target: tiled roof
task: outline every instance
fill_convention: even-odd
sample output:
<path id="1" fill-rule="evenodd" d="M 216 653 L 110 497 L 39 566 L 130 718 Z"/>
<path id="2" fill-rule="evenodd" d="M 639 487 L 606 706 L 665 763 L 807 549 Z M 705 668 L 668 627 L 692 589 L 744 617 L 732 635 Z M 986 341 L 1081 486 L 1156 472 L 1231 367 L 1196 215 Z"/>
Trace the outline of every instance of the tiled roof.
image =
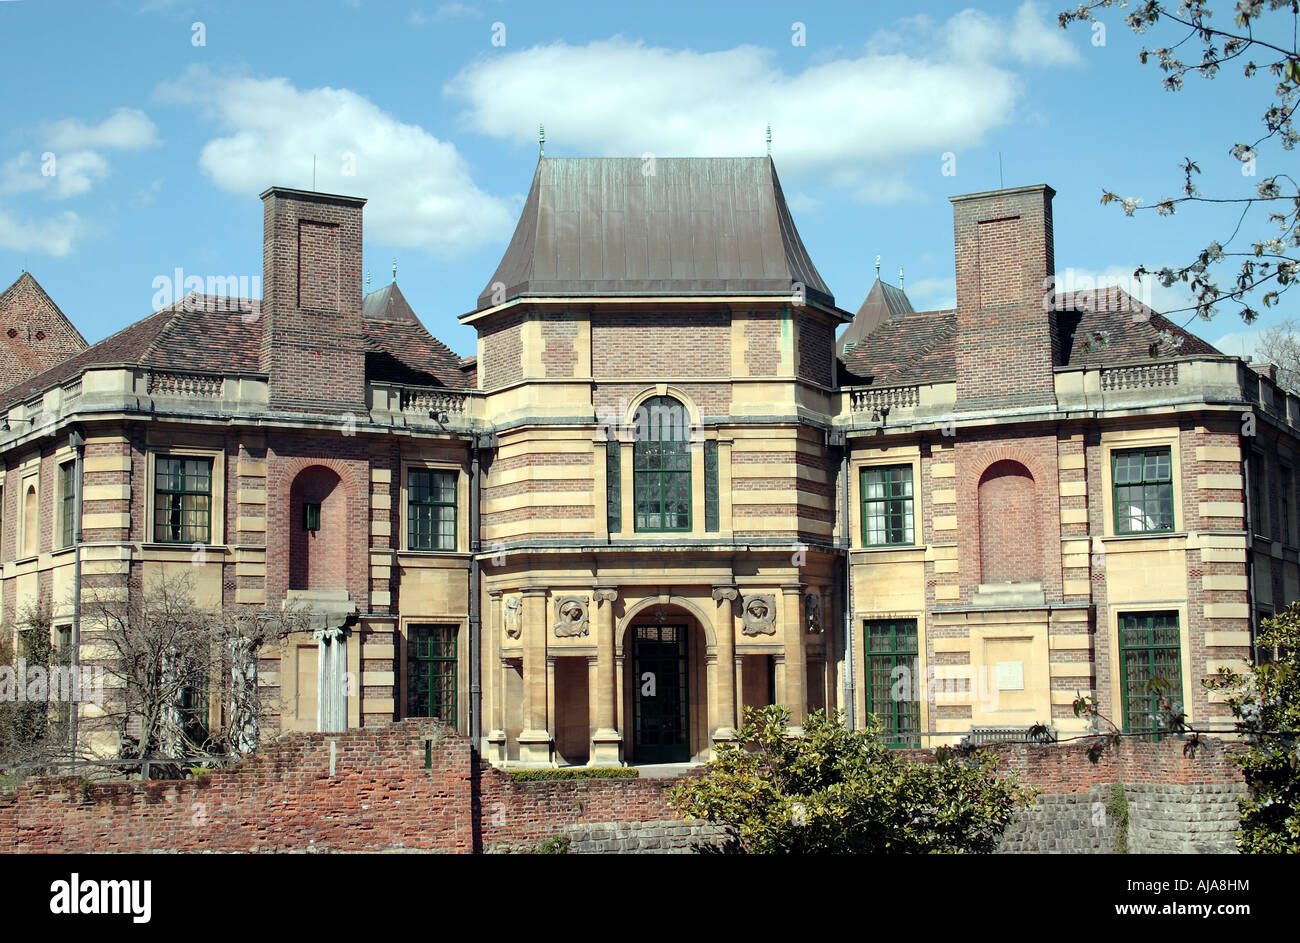
<path id="1" fill-rule="evenodd" d="M 657 158 L 650 173 L 642 158 L 540 158 L 516 231 L 499 266 L 479 298 L 476 311 L 521 296 L 758 294 L 790 295 L 792 283 L 802 283 L 807 299 L 833 306 L 834 298 L 815 268 L 797 232 L 770 157 L 756 158 Z"/>
<path id="2" fill-rule="evenodd" d="M 1092 292 L 1061 293 L 1057 297 L 1057 328 L 1064 365 L 1086 362 L 1093 365 L 1151 360 L 1151 349 L 1163 331 L 1183 339 L 1178 348 L 1160 347 L 1161 356 L 1218 355 L 1222 352 L 1115 286 Z M 941 382 L 955 380 L 955 346 L 959 341 L 955 311 L 900 314 L 888 319 L 841 357 L 841 382 L 845 385 L 884 385 Z"/>
<path id="3" fill-rule="evenodd" d="M 1160 332 L 1167 332 L 1182 339 L 1182 344 L 1174 349 L 1160 348 L 1163 355 L 1218 355 L 1222 353 L 1205 341 L 1147 306 L 1120 288 L 1108 287 L 1092 292 L 1061 293 L 1057 296 L 1059 345 L 1066 365 L 1082 362 L 1086 356 L 1088 363 L 1105 363 L 1149 359 L 1151 346 L 1157 343 Z"/>
<path id="4" fill-rule="evenodd" d="M 905 313 L 885 321 L 842 358 L 841 382 L 845 385 L 917 384 L 949 381 L 955 377 L 953 342 L 956 332 L 956 315 L 954 311 Z"/>
<path id="5" fill-rule="evenodd" d="M 119 365 L 185 372 L 232 374 L 259 374 L 263 323 L 260 300 L 191 294 L 0 394 L 0 409 L 72 379 L 89 367 Z M 363 304 L 366 380 L 466 389 L 468 381 L 460 366 L 460 357 L 428 333 L 394 284 L 368 296 Z"/>
<path id="6" fill-rule="evenodd" d="M 882 281 L 877 277 L 861 307 L 837 342 L 837 353 L 842 356 L 846 345 L 854 347 L 888 319 L 913 312 L 913 307 L 902 289 Z"/>

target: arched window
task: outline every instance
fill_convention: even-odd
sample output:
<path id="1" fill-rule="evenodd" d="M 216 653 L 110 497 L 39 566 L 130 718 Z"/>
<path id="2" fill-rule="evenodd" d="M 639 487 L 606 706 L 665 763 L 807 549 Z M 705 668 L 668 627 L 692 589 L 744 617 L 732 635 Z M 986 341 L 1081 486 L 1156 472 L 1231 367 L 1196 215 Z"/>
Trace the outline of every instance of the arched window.
<path id="1" fill-rule="evenodd" d="M 634 473 L 635 527 L 636 531 L 689 531 L 691 527 L 691 416 L 685 405 L 671 396 L 655 396 L 638 406 L 635 418 Z"/>
<path id="2" fill-rule="evenodd" d="M 34 482 L 28 485 L 24 495 L 23 514 L 22 557 L 35 556 L 38 552 L 39 523 L 38 510 L 38 501 L 36 484 Z"/>

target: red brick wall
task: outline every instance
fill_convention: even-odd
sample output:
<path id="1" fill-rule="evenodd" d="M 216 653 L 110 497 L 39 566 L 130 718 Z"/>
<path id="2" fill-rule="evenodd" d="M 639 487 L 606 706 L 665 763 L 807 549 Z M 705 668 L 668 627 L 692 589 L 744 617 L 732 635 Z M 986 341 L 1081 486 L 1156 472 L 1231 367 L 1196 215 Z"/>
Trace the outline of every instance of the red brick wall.
<path id="1" fill-rule="evenodd" d="M 324 412 L 349 410 L 361 414 L 366 400 L 362 316 L 362 199 L 274 189 L 264 196 L 264 297 L 262 311 L 267 320 L 263 331 L 260 370 L 269 374 L 269 403 L 274 408 Z"/>
<path id="2" fill-rule="evenodd" d="M 15 283 L 0 296 L 0 385 L 8 388 L 85 349 L 86 341 L 30 274 L 24 272 Z"/>
<path id="3" fill-rule="evenodd" d="M 1043 305 L 1049 277 L 1054 273 L 1051 190 L 1044 187 L 1010 191 L 998 191 L 973 198 L 953 198 L 954 214 L 958 330 L 961 338 L 955 349 L 958 403 L 960 408 L 1023 406 L 1054 402 L 1054 314 Z"/>
<path id="4" fill-rule="evenodd" d="M 989 582 L 990 576 L 981 576 L 982 562 L 1006 558 L 992 576 L 1006 579 L 1008 574 L 1027 573 L 1029 579 L 1041 581 L 1048 603 L 1061 601 L 1061 569 L 1057 450 L 1055 433 L 1033 435 L 1009 430 L 978 439 L 973 432 L 954 439 L 956 474 L 959 562 L 963 602 L 968 603 L 981 581 Z M 1010 538 L 998 546 L 984 548 L 980 522 L 983 517 L 979 502 L 985 491 L 979 486 L 989 468 L 1000 462 L 1014 462 L 1024 466 L 1033 477 L 1033 490 L 1019 488 L 999 506 L 998 514 L 1011 515 L 1016 522 L 1009 527 L 1033 527 L 1040 535 L 1035 543 Z M 1007 537 L 997 530 L 999 540 Z"/>
<path id="5" fill-rule="evenodd" d="M 440 735 L 431 721 L 410 720 L 338 734 L 292 734 L 281 738 L 238 767 L 193 780 L 84 786 L 76 777 L 30 781 L 0 799 L 0 846 L 15 852 L 192 851 L 373 851 L 399 848 L 456 852 L 495 847 L 531 845 L 576 824 L 656 822 L 674 818 L 665 794 L 675 780 L 655 779 L 516 782 L 484 763 L 474 776 L 467 739 Z M 1003 769 L 1016 772 L 1021 782 L 1054 794 L 1080 793 L 1099 783 L 1236 785 L 1241 780 L 1229 761 L 1231 746 L 1210 741 L 1188 757 L 1177 740 L 1158 743 L 1125 742 L 1091 763 L 1082 744 L 1002 747 Z M 916 762 L 931 761 L 933 753 L 909 750 L 903 755 Z"/>
<path id="6" fill-rule="evenodd" d="M 592 372 L 596 379 L 615 379 L 628 376 L 673 378 L 680 377 L 712 377 L 725 378 L 730 376 L 730 314 L 724 310 L 681 310 L 674 307 L 666 310 L 599 313 L 592 320 Z"/>

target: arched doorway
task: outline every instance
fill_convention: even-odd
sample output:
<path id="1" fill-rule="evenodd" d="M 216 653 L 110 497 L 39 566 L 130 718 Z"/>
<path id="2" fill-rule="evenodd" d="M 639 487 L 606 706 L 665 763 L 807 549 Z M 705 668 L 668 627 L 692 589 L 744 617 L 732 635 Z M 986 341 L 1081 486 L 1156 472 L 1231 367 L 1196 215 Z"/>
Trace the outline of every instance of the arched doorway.
<path id="1" fill-rule="evenodd" d="M 340 477 L 332 469 L 316 465 L 302 470 L 293 481 L 290 490 L 289 588 L 293 590 L 340 590 L 346 588 L 348 539 L 347 497 Z"/>
<path id="2" fill-rule="evenodd" d="M 709 748 L 705 636 L 696 619 L 682 608 L 666 604 L 639 612 L 624 632 L 622 650 L 624 669 L 623 727 L 628 761 L 641 764 L 688 762 Z"/>
<path id="3" fill-rule="evenodd" d="M 978 485 L 981 580 L 983 584 L 1037 582 L 1041 580 L 1042 562 L 1039 540 L 1038 499 L 1035 480 L 1026 466 L 1014 460 L 1005 459 L 994 462 L 983 472 Z"/>

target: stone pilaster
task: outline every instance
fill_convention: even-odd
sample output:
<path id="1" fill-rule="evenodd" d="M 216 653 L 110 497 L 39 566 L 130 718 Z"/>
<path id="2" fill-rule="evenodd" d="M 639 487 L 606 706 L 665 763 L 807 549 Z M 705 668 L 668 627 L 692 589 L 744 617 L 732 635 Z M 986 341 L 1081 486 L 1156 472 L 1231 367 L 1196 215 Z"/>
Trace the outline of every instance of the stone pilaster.
<path id="1" fill-rule="evenodd" d="M 710 719 L 711 739 L 716 743 L 735 738 L 737 719 L 737 692 L 735 662 L 735 627 L 734 604 L 738 597 L 738 590 L 733 587 L 714 587 L 712 597 L 717 603 L 715 623 L 717 639 L 717 654 L 714 686 L 716 694 L 709 702 L 713 712 Z"/>
<path id="2" fill-rule="evenodd" d="M 540 587 L 523 588 L 523 617 L 522 621 L 524 725 L 518 739 L 521 763 L 544 765 L 551 764 L 551 747 L 553 738 L 548 724 L 548 673 L 546 656 L 548 623 L 546 609 L 547 591 Z"/>
<path id="3" fill-rule="evenodd" d="M 618 705 L 618 690 L 615 657 L 615 635 L 613 607 L 619 592 L 612 588 L 597 588 L 594 592 L 597 649 L 595 679 L 593 690 L 595 732 L 593 736 L 589 765 L 596 766 L 622 765 L 622 738 L 617 725 Z"/>

